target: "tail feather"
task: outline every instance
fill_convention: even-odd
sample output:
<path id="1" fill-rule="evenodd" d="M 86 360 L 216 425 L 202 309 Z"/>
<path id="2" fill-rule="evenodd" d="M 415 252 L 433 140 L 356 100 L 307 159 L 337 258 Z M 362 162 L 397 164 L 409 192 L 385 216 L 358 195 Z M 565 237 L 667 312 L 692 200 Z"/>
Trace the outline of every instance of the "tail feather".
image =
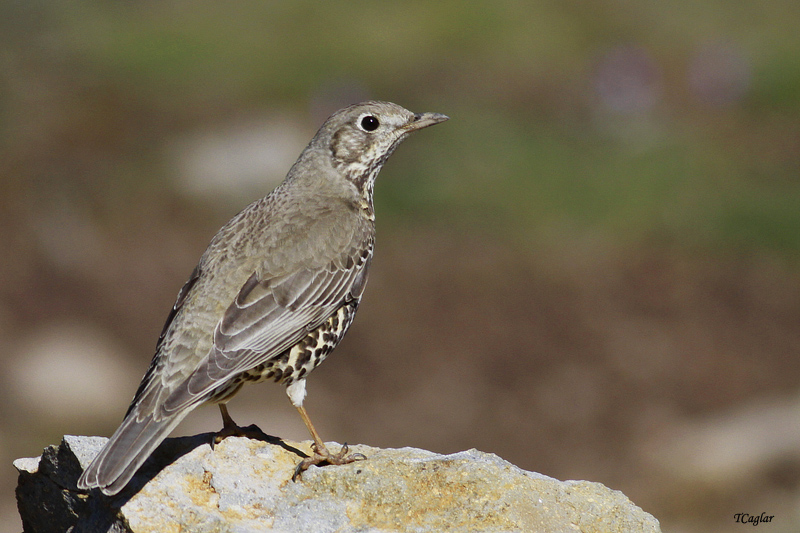
<path id="1" fill-rule="evenodd" d="M 80 477 L 77 484 L 78 488 L 83 489 L 99 488 L 105 495 L 114 495 L 122 490 L 150 455 L 192 409 L 184 409 L 160 420 L 155 420 L 151 414 L 138 422 L 135 412 L 131 412 L 125 419 L 93 461 Z"/>

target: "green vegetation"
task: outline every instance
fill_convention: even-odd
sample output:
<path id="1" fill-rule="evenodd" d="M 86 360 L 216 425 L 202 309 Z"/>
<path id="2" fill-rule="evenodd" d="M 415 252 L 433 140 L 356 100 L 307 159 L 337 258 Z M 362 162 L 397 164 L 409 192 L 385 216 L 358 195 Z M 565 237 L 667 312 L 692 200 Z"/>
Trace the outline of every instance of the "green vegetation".
<path id="1" fill-rule="evenodd" d="M 100 168 L 66 164 L 63 179 L 86 182 L 100 204 L 129 195 L 109 192 L 109 182 L 141 179 L 155 189 L 170 179 L 168 168 L 153 155 L 166 137 L 227 115 L 274 108 L 307 114 L 309 102 L 340 90 L 398 102 L 413 109 L 442 111 L 453 118 L 432 140 L 400 151 L 382 178 L 377 201 L 387 220 L 410 209 L 418 217 L 472 224 L 484 219 L 533 237 L 597 229 L 623 242 L 657 239 L 680 245 L 776 251 L 794 257 L 800 252 L 800 7 L 792 0 L 732 5 L 723 1 L 689 2 L 468 1 L 383 3 L 379 2 L 171 2 L 5 3 L 5 84 L 1 93 L 4 148 L 18 154 L 23 143 L 70 144 L 108 162 Z M 33 111 L 43 113 L 34 132 L 26 118 Z M 33 180 L 44 188 L 52 177 L 45 174 Z M 20 177 L 5 167 L 3 178 L 12 182 Z M 75 158 L 73 150 L 56 151 L 58 157 Z M 23 156 L 17 168 L 36 167 Z"/>

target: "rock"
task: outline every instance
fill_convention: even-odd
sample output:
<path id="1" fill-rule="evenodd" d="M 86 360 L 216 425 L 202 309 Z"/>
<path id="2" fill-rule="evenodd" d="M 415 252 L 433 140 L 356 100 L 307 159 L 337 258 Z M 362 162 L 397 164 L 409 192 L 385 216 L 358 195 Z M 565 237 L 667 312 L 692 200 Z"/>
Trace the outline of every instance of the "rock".
<path id="1" fill-rule="evenodd" d="M 274 186 L 281 182 L 287 172 L 314 132 L 299 117 L 287 112 L 236 119 L 229 123 L 182 137 L 174 142 L 169 154 L 178 177 L 177 184 L 179 191 L 190 195 L 217 199 L 238 199 L 238 195 L 249 198 L 254 192 L 261 196 L 265 187 Z"/>
<path id="2" fill-rule="evenodd" d="M 128 390 L 131 389 L 130 375 L 140 372 L 129 364 L 130 359 L 120 345 L 99 327 L 76 321 L 64 321 L 41 326 L 23 336 L 13 350 L 3 374 L 0 386 L 4 387 L 33 415 L 45 421 L 85 420 L 87 416 L 104 417 L 114 421 L 127 406 Z M 63 381 L 54 388 L 52 378 L 55 374 Z M 127 391 L 123 395 L 117 391 Z"/>
<path id="3" fill-rule="evenodd" d="M 13 463 L 20 473 L 17 497 L 25 533 L 63 531 L 80 532 L 251 532 L 255 531 L 374 532 L 406 531 L 423 532 L 513 532 L 660 532 L 658 521 L 633 504 L 627 497 L 598 483 L 583 481 L 559 481 L 540 474 L 526 472 L 492 454 L 471 450 L 445 456 L 414 448 L 382 449 L 360 445 L 351 447 L 351 452 L 365 454 L 369 459 L 347 465 L 309 468 L 296 483 L 290 479 L 298 458 L 297 451 L 310 452 L 310 442 L 299 443 L 231 437 L 210 449 L 211 434 L 165 440 L 122 493 L 110 498 L 95 490 L 87 493 L 75 490 L 78 477 L 105 442 L 105 438 L 65 436 L 60 446 L 47 447 L 40 459 L 19 459 Z"/>
<path id="4" fill-rule="evenodd" d="M 701 419 L 672 420 L 665 422 L 658 432 L 651 432 L 643 447 L 645 459 L 663 473 L 663 477 L 681 485 L 730 487 L 740 484 L 747 486 L 755 479 L 770 475 L 777 465 L 796 464 L 800 459 L 800 398 L 794 395 L 752 401 L 724 412 Z"/>

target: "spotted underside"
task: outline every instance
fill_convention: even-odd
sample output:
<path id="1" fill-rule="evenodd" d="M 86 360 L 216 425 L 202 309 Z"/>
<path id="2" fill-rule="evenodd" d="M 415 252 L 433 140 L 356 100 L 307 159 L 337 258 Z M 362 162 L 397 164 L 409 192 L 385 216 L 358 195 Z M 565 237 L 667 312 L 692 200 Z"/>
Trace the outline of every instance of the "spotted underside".
<path id="1" fill-rule="evenodd" d="M 305 377 L 327 357 L 339 343 L 352 323 L 358 304 L 356 300 L 340 306 L 337 311 L 317 329 L 309 332 L 300 342 L 277 357 L 239 374 L 215 392 L 209 401 L 215 403 L 228 401 L 246 382 L 255 383 L 270 380 L 287 385 Z"/>

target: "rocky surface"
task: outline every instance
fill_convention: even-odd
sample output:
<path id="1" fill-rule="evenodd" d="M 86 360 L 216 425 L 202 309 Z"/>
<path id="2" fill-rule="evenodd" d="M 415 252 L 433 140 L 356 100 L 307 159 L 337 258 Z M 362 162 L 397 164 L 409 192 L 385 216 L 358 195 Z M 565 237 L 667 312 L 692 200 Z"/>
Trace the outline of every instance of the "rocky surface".
<path id="1" fill-rule="evenodd" d="M 166 440 L 122 493 L 109 498 L 96 491 L 87 493 L 76 490 L 75 484 L 82 471 L 105 442 L 106 438 L 65 436 L 60 446 L 48 447 L 40 458 L 19 459 L 13 463 L 19 472 L 18 505 L 26 533 L 64 531 L 79 532 L 243 532 L 264 531 L 293 532 L 452 532 L 660 532 L 658 521 L 633 504 L 625 495 L 597 483 L 582 481 L 561 481 L 520 469 L 494 455 L 471 450 L 445 456 L 414 448 L 382 449 L 359 445 L 350 450 L 368 456 L 368 460 L 332 467 L 312 467 L 295 483 L 290 479 L 300 451 L 308 453 L 310 442 L 299 443 L 231 437 L 211 449 L 209 434 Z"/>

